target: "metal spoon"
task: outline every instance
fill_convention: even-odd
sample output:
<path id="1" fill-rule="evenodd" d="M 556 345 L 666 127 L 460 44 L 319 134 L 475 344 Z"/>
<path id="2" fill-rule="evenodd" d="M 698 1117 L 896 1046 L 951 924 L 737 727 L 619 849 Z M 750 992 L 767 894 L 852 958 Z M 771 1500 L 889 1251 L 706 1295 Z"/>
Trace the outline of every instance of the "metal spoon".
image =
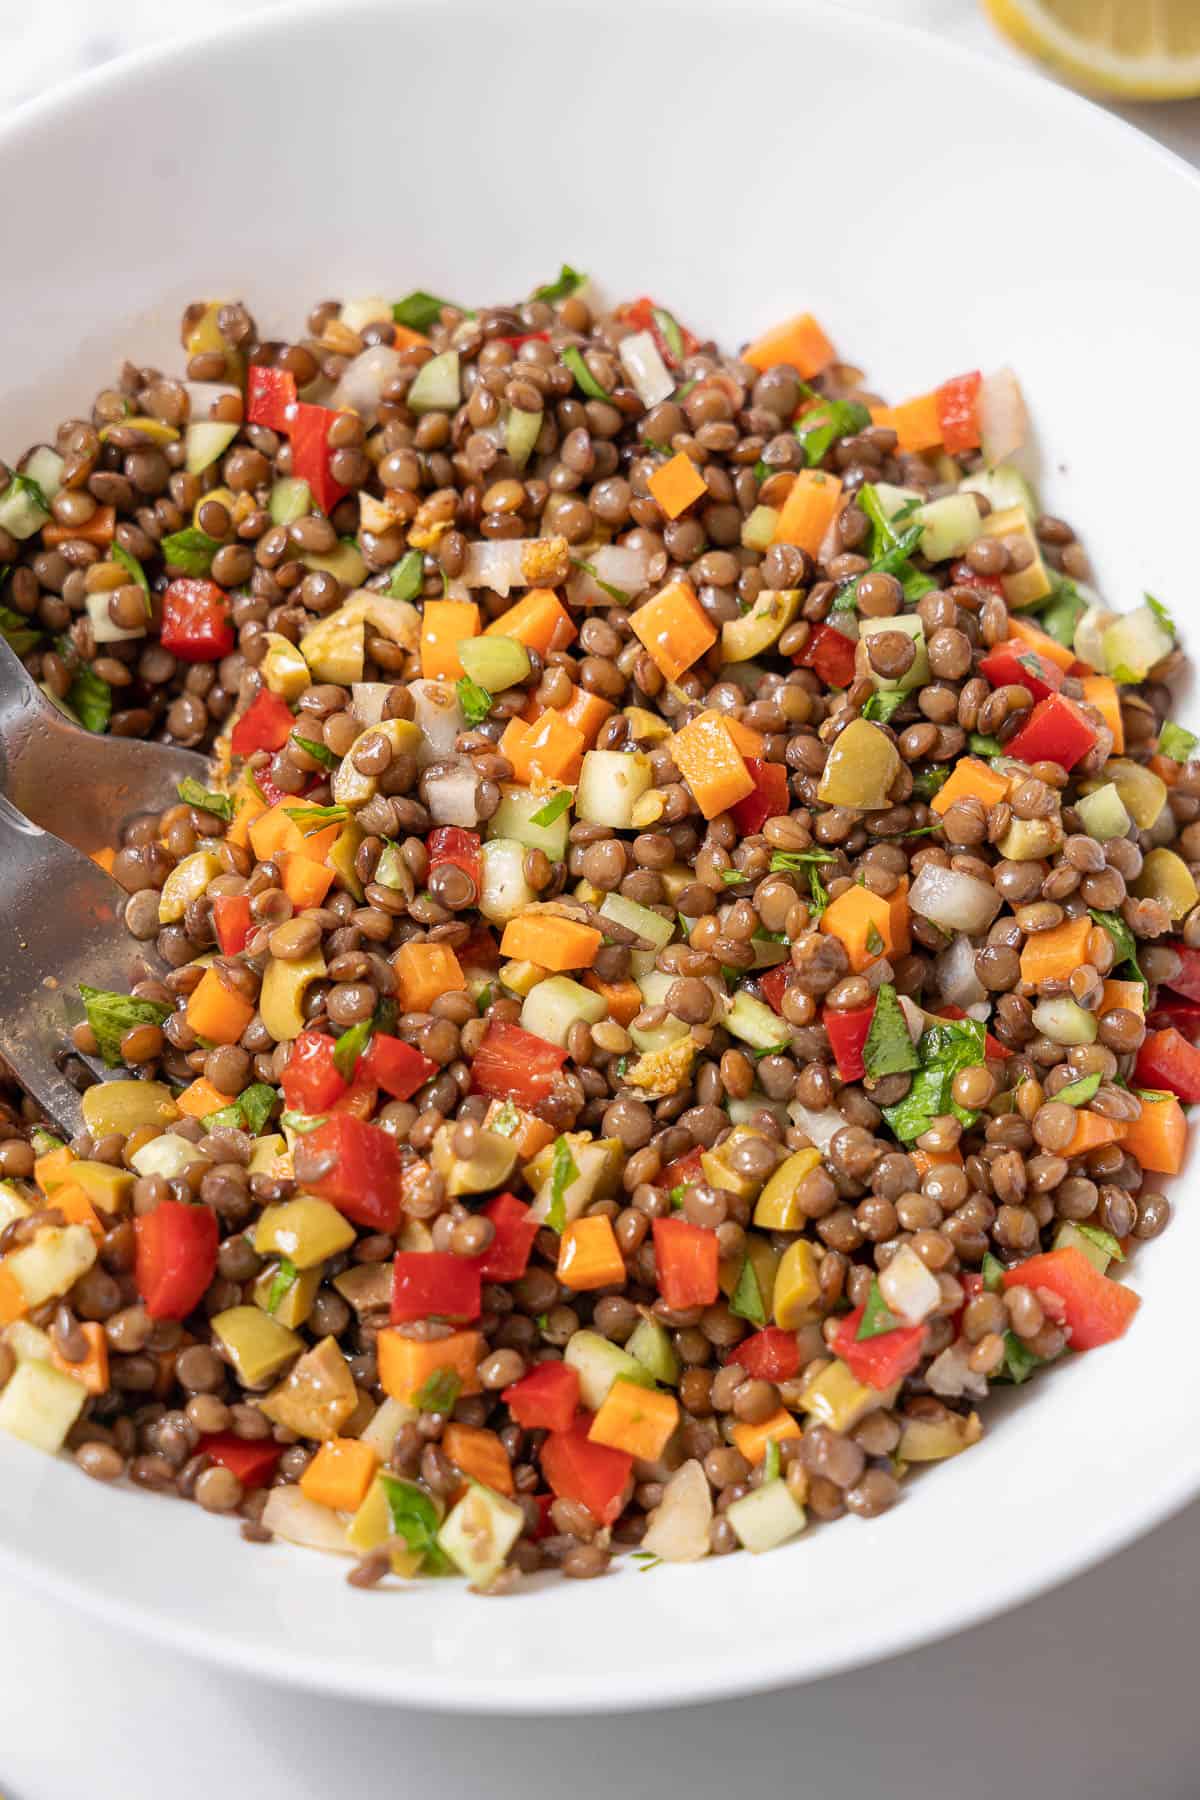
<path id="1" fill-rule="evenodd" d="M 122 826 L 135 814 L 161 811 L 175 799 L 177 784 L 189 776 L 206 783 L 210 773 L 203 757 L 167 746 L 92 734 L 73 724 L 42 695 L 9 647 L 0 639 L 0 896 L 0 1050 L 16 1076 L 60 1130 L 73 1137 L 83 1128 L 79 1094 L 61 1070 L 70 1025 L 79 1015 L 78 984 L 127 992 L 136 947 L 122 923 L 125 896 L 119 886 L 84 853 L 118 844 Z M 113 1073 L 91 1063 L 98 1075 Z"/>

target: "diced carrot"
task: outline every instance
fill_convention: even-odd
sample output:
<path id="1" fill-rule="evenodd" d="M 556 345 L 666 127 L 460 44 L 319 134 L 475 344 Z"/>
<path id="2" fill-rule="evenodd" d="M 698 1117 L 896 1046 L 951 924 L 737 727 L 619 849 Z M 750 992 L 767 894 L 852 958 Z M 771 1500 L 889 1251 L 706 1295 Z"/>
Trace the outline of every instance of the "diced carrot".
<path id="1" fill-rule="evenodd" d="M 839 507 L 843 483 L 837 477 L 817 470 L 800 470 L 784 501 L 775 529 L 774 542 L 795 545 L 816 558 Z"/>
<path id="2" fill-rule="evenodd" d="M 582 733 L 586 748 L 594 747 L 600 729 L 615 709 L 612 703 L 580 687 L 574 687 L 570 703 L 561 711 L 567 722 Z"/>
<path id="3" fill-rule="evenodd" d="M 255 1007 L 242 993 L 223 981 L 215 966 L 210 966 L 189 998 L 186 1011 L 187 1022 L 198 1036 L 217 1044 L 236 1044 L 255 1015 Z"/>
<path id="4" fill-rule="evenodd" d="M 69 1146 L 64 1144 L 55 1150 L 37 1158 L 34 1167 L 34 1180 L 43 1193 L 48 1195 L 64 1182 L 70 1180 L 70 1168 L 76 1159 Z"/>
<path id="5" fill-rule="evenodd" d="M 89 519 L 83 525 L 64 525 L 56 523 L 47 523 L 42 529 L 42 540 L 45 547 L 54 548 L 69 542 L 82 541 L 102 547 L 112 544 L 114 536 L 116 518 L 114 505 L 102 505 L 97 507 Z"/>
<path id="6" fill-rule="evenodd" d="M 533 588 L 511 607 L 486 627 L 484 635 L 499 635 L 516 638 L 529 649 L 533 649 L 544 655 L 550 648 L 563 649 L 578 635 L 576 625 L 551 588 Z"/>
<path id="7" fill-rule="evenodd" d="M 717 628 L 704 611 L 689 583 L 679 580 L 662 589 L 633 612 L 630 621 L 636 634 L 667 681 L 674 681 L 710 649 L 717 639 Z"/>
<path id="8" fill-rule="evenodd" d="M 232 1104 L 233 1097 L 222 1093 L 204 1076 L 194 1080 L 191 1084 L 175 1097 L 177 1105 L 182 1112 L 193 1118 L 203 1118 Z"/>
<path id="9" fill-rule="evenodd" d="M 1129 1128 L 1128 1123 L 1113 1120 L 1083 1108 L 1076 1108 L 1074 1135 L 1061 1155 L 1075 1157 L 1107 1144 L 1124 1140 Z"/>
<path id="10" fill-rule="evenodd" d="M 89 1320 L 79 1326 L 87 1345 L 86 1354 L 81 1361 L 74 1363 L 66 1360 L 52 1334 L 51 1341 L 51 1362 L 60 1372 L 81 1383 L 90 1395 L 100 1395 L 107 1391 L 109 1383 L 109 1361 L 107 1340 L 103 1325 Z"/>
<path id="11" fill-rule="evenodd" d="M 968 756 L 956 764 L 949 778 L 930 801 L 930 809 L 941 817 L 955 801 L 970 797 L 977 798 L 989 809 L 1004 800 L 1009 792 L 1010 782 L 1008 777 L 990 768 L 986 762 Z"/>
<path id="12" fill-rule="evenodd" d="M 1100 1011 L 1104 1012 L 1116 1008 L 1123 1008 L 1144 1017 L 1145 1010 L 1145 989 L 1140 982 L 1121 980 L 1109 978 L 1103 982 Z"/>
<path id="13" fill-rule="evenodd" d="M 326 864 L 314 861 L 305 854 L 292 852 L 281 857 L 283 889 L 295 908 L 300 911 L 321 906 L 334 880 L 335 871 Z"/>
<path id="14" fill-rule="evenodd" d="M 791 364 L 806 382 L 820 374 L 836 360 L 836 352 L 827 335 L 811 313 L 803 313 L 773 327 L 748 346 L 742 354 L 741 360 L 762 371 L 778 364 Z"/>
<path id="15" fill-rule="evenodd" d="M 732 1439 L 736 1446 L 751 1464 L 757 1466 L 765 1457 L 768 1443 L 772 1440 L 780 1442 L 802 1436 L 801 1428 L 797 1420 L 785 1408 L 781 1408 L 761 1424 L 744 1424 L 735 1425 L 732 1432 Z"/>
<path id="16" fill-rule="evenodd" d="M 323 1442 L 301 1476 L 299 1486 L 309 1500 L 337 1511 L 355 1512 L 365 1498 L 374 1476 L 379 1459 L 373 1445 L 354 1438 L 332 1438 Z"/>
<path id="17" fill-rule="evenodd" d="M 403 349 L 420 346 L 429 346 L 430 340 L 426 335 L 412 328 L 397 323 L 393 327 L 394 337 L 390 340 L 395 349 Z"/>
<path id="18" fill-rule="evenodd" d="M 619 1379 L 614 1382 L 588 1430 L 588 1440 L 648 1461 L 656 1461 L 663 1453 L 679 1422 L 679 1405 L 673 1394 L 647 1388 L 625 1379 Z"/>
<path id="19" fill-rule="evenodd" d="M 1050 980 L 1067 981 L 1073 971 L 1086 961 L 1086 943 L 1093 924 L 1088 914 L 1069 919 L 1049 930 L 1030 934 L 1021 953 L 1020 962 L 1021 980 L 1035 986 Z"/>
<path id="20" fill-rule="evenodd" d="M 464 674 L 457 647 L 461 641 L 478 635 L 480 628 L 480 610 L 474 602 L 447 600 L 428 600 L 424 602 L 420 642 L 422 677 L 454 680 Z"/>
<path id="21" fill-rule="evenodd" d="M 453 1464 L 467 1476 L 506 1496 L 516 1493 L 510 1458 L 498 1434 L 489 1429 L 452 1422 L 446 1426 L 439 1445 Z"/>
<path id="22" fill-rule="evenodd" d="M 28 1304 L 19 1283 L 5 1260 L 0 1260 L 0 1327 L 6 1326 L 24 1317 L 28 1310 Z"/>
<path id="23" fill-rule="evenodd" d="M 146 1353 L 152 1355 L 156 1366 L 156 1374 L 151 1394 L 154 1399 L 165 1399 L 176 1385 L 176 1366 L 180 1353 L 197 1341 L 193 1335 L 185 1331 L 172 1349 Z"/>
<path id="24" fill-rule="evenodd" d="M 626 1278 L 625 1264 L 610 1221 L 605 1215 L 595 1215 L 581 1218 L 569 1223 L 562 1232 L 556 1273 L 560 1283 L 576 1291 L 585 1291 L 602 1287 L 624 1285 Z"/>
<path id="25" fill-rule="evenodd" d="M 626 1027 L 642 1008 L 644 1001 L 640 990 L 631 978 L 609 983 L 590 971 L 584 978 L 584 985 L 601 996 L 607 1003 L 610 1017 L 619 1025 Z"/>
<path id="26" fill-rule="evenodd" d="M 714 715 L 723 720 L 726 729 L 735 746 L 744 757 L 762 758 L 764 751 L 764 735 L 740 720 L 712 710 L 697 716 L 704 719 Z"/>
<path id="27" fill-rule="evenodd" d="M 424 1341 L 407 1337 L 388 1326 L 377 1333 L 376 1344 L 378 1375 L 385 1394 L 412 1405 L 430 1377 L 445 1369 L 460 1378 L 462 1395 L 471 1396 L 482 1391 L 476 1368 L 487 1348 L 482 1334 L 476 1331 L 460 1331 L 443 1338 Z"/>
<path id="28" fill-rule="evenodd" d="M 465 990 L 466 980 L 453 949 L 443 943 L 415 940 L 401 945 L 391 959 L 397 979 L 399 1000 L 404 1011 L 428 1013 L 434 1000 L 445 993 Z"/>
<path id="29" fill-rule="evenodd" d="M 1126 1124 L 1123 1145 L 1145 1171 L 1166 1174 L 1176 1174 L 1182 1169 L 1187 1143 L 1187 1119 L 1179 1102 L 1172 1094 L 1154 1099 L 1142 1098 L 1142 1112 L 1139 1118 Z"/>
<path id="30" fill-rule="evenodd" d="M 906 954 L 910 945 L 908 918 L 907 883 L 886 899 L 865 888 L 853 884 L 828 905 L 821 917 L 819 930 L 840 939 L 847 952 L 852 972 L 859 973 L 880 955 L 890 958 Z M 878 947 L 872 948 L 877 935 Z"/>
<path id="31" fill-rule="evenodd" d="M 1116 684 L 1110 677 L 1103 675 L 1093 675 L 1082 678 L 1083 699 L 1099 711 L 1113 735 L 1113 751 L 1118 754 L 1122 753 L 1126 745 L 1119 693 Z"/>
<path id="32" fill-rule="evenodd" d="M 952 1165 L 958 1167 L 963 1167 L 963 1158 L 961 1150 L 956 1146 L 952 1149 L 938 1152 L 925 1151 L 914 1148 L 909 1149 L 908 1154 L 922 1179 L 932 1168 Z"/>
<path id="33" fill-rule="evenodd" d="M 62 1212 L 67 1224 L 84 1224 L 98 1243 L 104 1237 L 104 1231 L 90 1198 L 84 1189 L 77 1183 L 68 1181 L 54 1189 L 53 1206 Z"/>
<path id="34" fill-rule="evenodd" d="M 898 441 L 898 448 L 901 453 L 917 454 L 938 447 L 942 441 L 942 433 L 937 392 L 933 391 L 895 406 L 870 409 L 872 423 L 896 430 Z"/>
<path id="35" fill-rule="evenodd" d="M 1150 757 L 1146 766 L 1170 787 L 1177 785 L 1183 771 L 1181 766 L 1171 758 L 1156 753 Z"/>
<path id="36" fill-rule="evenodd" d="M 584 746 L 583 733 L 567 722 L 563 714 L 555 710 L 547 710 L 531 725 L 517 719 L 510 720 L 500 740 L 499 751 L 512 763 L 515 779 L 524 786 L 539 780 L 571 784 L 579 778 Z"/>
<path id="37" fill-rule="evenodd" d="M 1031 649 L 1066 672 L 1075 666 L 1076 660 L 1073 651 L 1063 645 L 1022 616 L 1013 613 L 1008 620 L 1010 639 L 1017 639 L 1025 647 Z"/>
<path id="38" fill-rule="evenodd" d="M 291 817 L 289 810 L 296 811 L 302 809 L 303 801 L 289 800 L 280 802 L 254 819 L 249 825 L 249 841 L 259 861 L 274 860 L 293 853 L 322 864 L 341 831 L 341 824 L 336 821 L 306 833 L 302 823 Z"/>
<path id="39" fill-rule="evenodd" d="M 674 734 L 670 742 L 671 755 L 706 819 L 714 818 L 754 791 L 755 783 L 742 754 L 735 745 L 726 720 L 719 712 L 711 711 L 701 715 Z"/>
<path id="40" fill-rule="evenodd" d="M 696 501 L 708 493 L 703 474 L 682 449 L 660 467 L 647 479 L 650 492 L 664 514 L 673 521 Z"/>
<path id="41" fill-rule="evenodd" d="M 523 1162 L 528 1161 L 555 1139 L 556 1134 L 554 1128 L 533 1114 L 516 1107 L 519 1119 L 517 1130 L 506 1133 L 516 1148 L 519 1159 Z M 514 1107 L 516 1103 L 492 1100 L 483 1122 L 486 1129 L 494 1128 L 497 1116 L 504 1107 Z"/>
<path id="42" fill-rule="evenodd" d="M 114 866 L 116 851 L 111 847 L 105 847 L 90 854 L 90 859 L 105 872 L 111 874 Z"/>
<path id="43" fill-rule="evenodd" d="M 252 825 L 268 810 L 265 802 L 250 785 L 248 778 L 244 777 L 233 790 L 234 815 L 226 833 L 226 840 L 243 848 L 249 845 L 249 835 Z"/>
<path id="44" fill-rule="evenodd" d="M 519 961 L 527 961 L 554 972 L 583 969 L 591 966 L 603 941 L 602 932 L 578 921 L 546 912 L 529 911 L 506 924 L 501 943 L 501 954 Z"/>

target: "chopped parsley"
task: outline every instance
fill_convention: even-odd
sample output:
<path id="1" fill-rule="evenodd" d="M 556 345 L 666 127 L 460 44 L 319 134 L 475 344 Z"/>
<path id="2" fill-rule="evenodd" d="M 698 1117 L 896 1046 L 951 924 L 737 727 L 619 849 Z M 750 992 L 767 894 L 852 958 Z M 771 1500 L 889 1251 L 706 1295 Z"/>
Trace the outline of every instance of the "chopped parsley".
<path id="1" fill-rule="evenodd" d="M 255 1083 L 248 1087 L 228 1106 L 205 1116 L 204 1123 L 207 1130 L 226 1128 L 242 1130 L 255 1137 L 261 1134 L 279 1098 L 278 1090 L 266 1083 Z"/>
<path id="2" fill-rule="evenodd" d="M 1158 753 L 1179 764 L 1186 764 L 1191 760 L 1200 740 L 1197 736 L 1176 723 L 1169 721 L 1163 725 L 1159 736 Z"/>
<path id="3" fill-rule="evenodd" d="M 200 782 L 191 777 L 187 777 L 177 785 L 177 794 L 184 803 L 210 813 L 226 821 L 234 817 L 234 802 L 231 797 L 205 789 Z"/>
<path id="4" fill-rule="evenodd" d="M 900 1327 L 903 1322 L 890 1311 L 882 1295 L 877 1278 L 872 1277 L 863 1315 L 855 1336 L 858 1342 L 866 1341 L 875 1337 L 888 1334 Z"/>
<path id="5" fill-rule="evenodd" d="M 819 406 L 806 413 L 792 428 L 804 451 L 808 467 L 817 467 L 837 439 L 853 435 L 867 428 L 872 422 L 867 408 L 858 403 L 838 400 L 822 400 Z"/>
<path id="6" fill-rule="evenodd" d="M 214 557 L 221 547 L 219 541 L 197 527 L 187 527 L 166 537 L 161 542 L 160 548 L 165 561 L 170 567 L 179 569 L 186 577 L 205 577 L 209 574 Z"/>
<path id="7" fill-rule="evenodd" d="M 439 1514 L 434 1502 L 420 1487 L 386 1472 L 381 1472 L 378 1478 L 385 1494 L 392 1536 L 403 1540 L 408 1553 L 421 1556 L 421 1571 L 433 1575 L 451 1572 L 452 1564 L 436 1542 L 440 1523 Z"/>
<path id="8" fill-rule="evenodd" d="M 1125 921 L 1117 914 L 1091 909 L 1092 920 L 1108 933 L 1113 943 L 1117 967 L 1127 966 L 1132 970 L 1134 978 L 1141 982 L 1148 997 L 1150 984 L 1140 967 L 1137 951 L 1137 942 Z"/>
<path id="9" fill-rule="evenodd" d="M 753 1264 L 748 1256 L 743 1262 L 734 1293 L 729 1303 L 730 1311 L 760 1328 L 766 1325 L 766 1310 L 760 1284 Z"/>
<path id="10" fill-rule="evenodd" d="M 1144 596 L 1146 604 L 1158 622 L 1173 638 L 1177 638 L 1178 634 L 1177 628 L 1171 614 L 1165 606 L 1153 596 L 1147 592 Z"/>
<path id="11" fill-rule="evenodd" d="M 457 1401 L 462 1385 L 461 1377 L 449 1368 L 441 1368 L 433 1371 L 420 1388 L 411 1397 L 411 1403 L 421 1412 L 450 1413 Z"/>
<path id="12" fill-rule="evenodd" d="M 985 1251 L 981 1265 L 981 1273 L 985 1291 L 995 1293 L 1002 1290 L 1005 1265 L 990 1251 Z"/>
<path id="13" fill-rule="evenodd" d="M 1064 648 L 1072 649 L 1078 621 L 1087 609 L 1087 604 L 1070 578 L 1059 575 L 1055 580 L 1055 586 L 1038 618 L 1039 627 Z"/>
<path id="14" fill-rule="evenodd" d="M 121 1040 L 128 1031 L 140 1025 L 161 1025 L 173 1010 L 169 1005 L 108 990 L 101 990 L 80 983 L 79 992 L 84 1004 L 87 1021 L 96 1039 L 99 1055 L 108 1066 L 115 1067 L 122 1065 Z"/>
<path id="15" fill-rule="evenodd" d="M 415 290 L 392 305 L 393 321 L 409 328 L 426 334 L 439 323 L 442 310 L 453 303 L 422 290 Z"/>
<path id="16" fill-rule="evenodd" d="M 408 551 L 393 567 L 385 592 L 387 596 L 411 602 L 420 594 L 423 586 L 423 555 L 421 551 L 414 549 Z"/>
<path id="17" fill-rule="evenodd" d="M 639 1565 L 638 1572 L 643 1573 L 649 1572 L 661 1564 L 662 1558 L 654 1553 L 645 1550 L 632 1552 L 631 1560 Z"/>
<path id="18" fill-rule="evenodd" d="M 913 773 L 913 795 L 927 802 L 933 798 L 949 778 L 951 770 L 947 767 L 928 767 Z"/>
<path id="19" fill-rule="evenodd" d="M 1012 1330 L 1005 1332 L 1003 1374 L 1016 1385 L 1020 1385 L 1047 1360 L 1037 1356 Z"/>
<path id="20" fill-rule="evenodd" d="M 877 689 L 868 699 L 861 715 L 867 719 L 886 723 L 892 716 L 912 696 L 906 691 Z"/>
<path id="21" fill-rule="evenodd" d="M 1061 1102 L 1073 1107 L 1085 1106 L 1096 1095 L 1101 1082 L 1100 1073 L 1092 1073 L 1058 1090 L 1052 1097 L 1054 1101 Z"/>
<path id="22" fill-rule="evenodd" d="M 585 285 L 588 279 L 587 275 L 576 270 L 564 262 L 561 266 L 559 276 L 552 282 L 543 285 L 534 290 L 532 297 L 536 301 L 552 302 L 566 298 L 572 295 Z"/>
<path id="23" fill-rule="evenodd" d="M 628 605 L 632 597 L 623 590 L 603 580 L 592 563 L 579 558 L 571 558 L 573 566 L 588 574 L 600 589 L 619 605 Z M 646 441 L 647 447 L 665 453 L 670 447 Z"/>
<path id="24" fill-rule="evenodd" d="M 267 1294 L 266 1309 L 273 1316 L 286 1295 L 295 1284 L 299 1276 L 299 1269 L 289 1258 L 281 1255 Z"/>
<path id="25" fill-rule="evenodd" d="M 874 1011 L 863 1051 L 863 1060 L 867 1074 L 875 1079 L 891 1074 L 911 1072 L 919 1066 L 919 1058 L 908 1029 L 904 1013 L 893 985 L 885 982 L 877 992 Z"/>
<path id="26" fill-rule="evenodd" d="M 551 1201 L 546 1223 L 560 1235 L 566 1226 L 565 1193 L 567 1189 L 579 1176 L 579 1171 L 573 1157 L 570 1144 L 566 1136 L 560 1135 L 555 1141 L 551 1174 Z"/>
<path id="27" fill-rule="evenodd" d="M 971 733 L 968 740 L 970 752 L 975 755 L 981 757 L 990 757 L 1003 754 L 1003 746 L 996 737 L 977 733 Z"/>
<path id="28" fill-rule="evenodd" d="M 554 794 L 536 813 L 530 816 L 529 824 L 543 828 L 552 825 L 569 809 L 573 797 L 570 789 L 565 788 Z"/>
<path id="29" fill-rule="evenodd" d="M 985 1059 L 985 1028 L 981 1022 L 965 1019 L 961 1021 L 939 1021 L 924 1032 L 918 1046 L 919 1066 L 907 1095 L 894 1105 L 884 1108 L 884 1115 L 895 1136 L 903 1143 L 911 1143 L 928 1130 L 933 1118 L 951 1114 L 967 1127 L 974 1124 L 978 1114 L 957 1105 L 952 1097 L 953 1078 L 961 1069 L 983 1063 Z"/>
<path id="30" fill-rule="evenodd" d="M 329 824 L 343 822 L 348 818 L 348 809 L 343 805 L 335 804 L 324 806 L 304 806 L 288 807 L 284 809 L 287 816 L 296 822 L 305 837 L 312 836 Z"/>
<path id="31" fill-rule="evenodd" d="M 132 582 L 141 588 L 144 596 L 147 616 L 151 614 L 150 585 L 141 562 L 114 539 L 110 552 L 112 559 L 130 575 Z"/>
<path id="32" fill-rule="evenodd" d="M 332 769 L 337 767 L 339 759 L 326 745 L 303 736 L 298 731 L 292 730 L 291 741 L 325 768 Z"/>
<path id="33" fill-rule="evenodd" d="M 569 346 L 561 351 L 561 362 L 571 371 L 577 385 L 588 397 L 602 401 L 610 401 L 611 394 L 600 384 L 588 366 L 581 350 L 576 346 Z"/>
<path id="34" fill-rule="evenodd" d="M 784 872 L 800 872 L 808 865 L 833 862 L 838 859 L 832 852 L 816 848 L 796 851 L 788 851 L 776 850 L 772 852 L 769 867 L 771 873 Z"/>
<path id="35" fill-rule="evenodd" d="M 333 1060 L 336 1070 L 348 1084 L 353 1082 L 359 1058 L 365 1051 L 373 1032 L 375 1024 L 373 1015 L 359 1021 L 341 1033 L 336 1040 L 333 1052 Z"/>
<path id="36" fill-rule="evenodd" d="M 463 716 L 468 725 L 476 726 L 486 719 L 491 709 L 493 697 L 487 690 L 468 676 L 464 675 L 456 680 L 456 691 Z"/>

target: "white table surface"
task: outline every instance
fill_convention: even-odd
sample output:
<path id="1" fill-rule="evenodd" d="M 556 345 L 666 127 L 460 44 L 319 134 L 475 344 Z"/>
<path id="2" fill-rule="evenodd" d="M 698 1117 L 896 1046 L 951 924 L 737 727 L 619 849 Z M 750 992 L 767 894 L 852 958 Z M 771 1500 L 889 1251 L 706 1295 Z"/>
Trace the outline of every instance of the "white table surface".
<path id="1" fill-rule="evenodd" d="M 116 1633 L 18 1586 L 5 1592 L 0 1627 L 0 1800 L 139 1800 L 170 1787 L 173 1800 L 307 1800 L 349 1787 L 402 1797 L 431 1790 L 442 1800 L 509 1800 L 570 1790 L 581 1800 L 662 1786 L 705 1800 L 739 1787 L 756 1795 L 793 1791 L 812 1800 L 1004 1800 L 1021 1793 L 1060 1800 L 1193 1800 L 1200 1792 L 1200 1715 L 1195 1692 L 1195 1623 L 1200 1590 L 1199 1504 L 1100 1569 L 991 1624 L 907 1657 L 799 1690 L 625 1720 L 471 1721 L 324 1701 L 225 1676 Z M 128 47 L 186 31 L 190 10 L 163 0 L 65 0 L 39 9 L 0 0 L 0 108 Z M 926 25 L 960 41 L 1004 56 L 970 0 L 857 0 L 858 10 Z M 1200 104 L 1123 109 L 1127 117 L 1200 163 Z M 979 1557 L 1020 1558 L 1021 1545 L 1006 1541 L 1001 1494 L 992 1519 L 980 1521 Z M 731 1620 L 730 1655 L 744 1633 L 804 1630 L 803 1609 L 785 1618 Z M 203 18 L 234 17 L 277 0 L 206 0 Z M 931 1572 L 930 1579 L 971 1582 L 966 1568 Z"/>

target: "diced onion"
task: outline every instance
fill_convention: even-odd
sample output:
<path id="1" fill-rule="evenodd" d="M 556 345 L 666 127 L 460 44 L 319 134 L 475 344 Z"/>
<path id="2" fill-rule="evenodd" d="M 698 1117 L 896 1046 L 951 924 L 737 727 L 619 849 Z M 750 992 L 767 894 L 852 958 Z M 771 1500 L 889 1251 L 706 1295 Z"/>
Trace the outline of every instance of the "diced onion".
<path id="1" fill-rule="evenodd" d="M 939 954 L 935 960 L 934 971 L 938 988 L 944 1000 L 965 1009 L 986 999 L 986 991 L 976 972 L 976 950 L 969 938 L 961 934 L 956 936 L 950 947 Z"/>
<path id="2" fill-rule="evenodd" d="M 507 595 L 512 587 L 528 585 L 523 572 L 523 560 L 526 550 L 533 541 L 525 538 L 470 543 L 462 578 L 467 588 L 487 587 L 502 595 Z"/>
<path id="3" fill-rule="evenodd" d="M 667 398 L 674 390 L 676 382 L 667 369 L 652 335 L 647 330 L 630 335 L 620 342 L 618 349 L 619 358 L 644 406 L 648 408 L 656 405 Z"/>
<path id="4" fill-rule="evenodd" d="M 1097 604 L 1089 607 L 1078 619 L 1073 636 L 1073 647 L 1076 657 L 1097 669 L 1105 669 L 1104 635 L 1108 627 L 1116 622 L 1119 615 L 1101 605 Z"/>
<path id="5" fill-rule="evenodd" d="M 477 779 L 472 767 L 465 763 L 458 763 L 429 774 L 423 785 L 425 801 L 435 825 L 448 825 L 471 828 L 478 822 L 476 806 Z"/>
<path id="6" fill-rule="evenodd" d="M 431 679 L 419 678 L 408 684 L 414 700 L 414 721 L 422 735 L 422 743 L 417 752 L 418 766 L 424 767 L 433 762 L 453 758 L 457 736 L 467 728 L 452 684 Z"/>
<path id="7" fill-rule="evenodd" d="M 792 1123 L 809 1137 L 815 1147 L 826 1153 L 834 1136 L 847 1125 L 847 1120 L 838 1110 L 831 1108 L 816 1112 L 806 1107 L 796 1099 L 788 1104 L 787 1111 Z"/>
<path id="8" fill-rule="evenodd" d="M 931 1391 L 943 1398 L 961 1398 L 965 1393 L 977 1398 L 985 1398 L 988 1391 L 986 1378 L 973 1372 L 969 1367 L 967 1350 L 961 1342 L 954 1342 L 936 1357 L 925 1372 L 925 1380 Z"/>
<path id="9" fill-rule="evenodd" d="M 211 419 L 217 402 L 225 397 L 235 397 L 241 406 L 243 396 L 240 389 L 231 384 L 190 381 L 185 381 L 182 385 L 187 393 L 189 402 L 189 417 L 191 421 L 202 421 Z"/>
<path id="10" fill-rule="evenodd" d="M 667 1481 L 659 1506 L 653 1511 L 641 1548 L 667 1562 L 687 1563 L 702 1559 L 710 1550 L 709 1531 L 713 1515 L 711 1489 L 700 1462 L 693 1459 L 684 1463 Z"/>
<path id="11" fill-rule="evenodd" d="M 265 1528 L 287 1541 L 304 1547 L 334 1553 L 351 1554 L 346 1539 L 346 1527 L 336 1512 L 311 1500 L 295 1484 L 270 1488 L 262 1520 Z"/>
<path id="12" fill-rule="evenodd" d="M 1005 367 L 985 378 L 981 386 L 979 398 L 979 413 L 981 444 L 985 461 L 991 468 L 1004 461 L 1022 447 L 1027 438 L 1029 426 L 1028 414 L 1019 381 L 1011 368 Z"/>
<path id="13" fill-rule="evenodd" d="M 360 682 L 352 684 L 351 690 L 352 700 L 350 709 L 352 716 L 365 726 L 369 727 L 381 723 L 386 702 L 391 691 L 391 684 L 384 682 Z"/>
<path id="14" fill-rule="evenodd" d="M 403 366 L 402 354 L 391 346 L 373 344 L 349 362 L 343 371 L 331 396 L 330 405 L 335 409 L 350 409 L 357 413 L 369 427 L 374 425 L 384 388 Z"/>
<path id="15" fill-rule="evenodd" d="M 975 936 L 990 926 L 1002 904 L 1001 896 L 992 885 L 958 871 L 927 864 L 921 871 L 910 892 L 909 903 L 912 910 L 948 933 L 964 932 Z"/>
<path id="16" fill-rule="evenodd" d="M 613 594 L 605 590 L 610 588 L 631 601 L 644 592 L 651 579 L 651 556 L 649 551 L 635 546 L 608 545 L 580 554 L 578 561 L 587 566 L 578 568 L 572 579 L 569 592 L 572 605 L 605 605 L 613 603 Z"/>
<path id="17" fill-rule="evenodd" d="M 936 1310 L 941 1300 L 940 1284 L 908 1243 L 902 1245 L 879 1277 L 880 1292 L 889 1309 L 910 1325 L 920 1323 Z"/>

